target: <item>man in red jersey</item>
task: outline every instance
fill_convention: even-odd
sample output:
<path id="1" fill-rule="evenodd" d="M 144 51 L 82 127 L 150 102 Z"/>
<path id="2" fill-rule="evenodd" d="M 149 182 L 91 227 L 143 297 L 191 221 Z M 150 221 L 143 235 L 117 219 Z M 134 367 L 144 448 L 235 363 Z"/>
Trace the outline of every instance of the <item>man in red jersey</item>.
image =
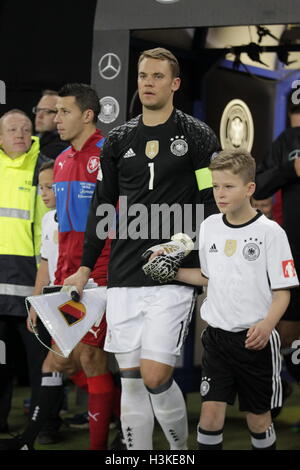
<path id="1" fill-rule="evenodd" d="M 59 253 L 55 284 L 62 284 L 65 278 L 75 272 L 80 265 L 82 254 L 83 242 L 90 202 L 93 194 L 100 162 L 100 156 L 104 139 L 96 127 L 97 117 L 100 111 L 99 100 L 94 90 L 87 85 L 81 84 L 67 84 L 58 93 L 56 120 L 58 132 L 62 140 L 67 140 L 72 144 L 56 158 L 54 170 L 54 181 L 59 229 Z M 107 368 L 107 357 L 102 349 L 106 332 L 106 319 L 89 331 L 67 359 L 50 352 L 44 362 L 42 370 L 42 380 L 39 400 L 27 427 L 19 438 L 0 441 L 0 448 L 28 449 L 32 447 L 35 439 L 60 394 L 62 383 L 62 373 L 67 374 L 78 386 L 87 387 L 89 398 L 88 402 L 90 430 L 90 450 L 102 450 L 107 448 L 107 438 L 112 411 L 117 392 L 110 373 Z M 91 276 L 98 285 L 106 285 L 109 250 L 109 240 L 107 240 L 104 253 L 99 257 Z M 53 343 L 53 349 L 59 352 L 58 346 Z"/>

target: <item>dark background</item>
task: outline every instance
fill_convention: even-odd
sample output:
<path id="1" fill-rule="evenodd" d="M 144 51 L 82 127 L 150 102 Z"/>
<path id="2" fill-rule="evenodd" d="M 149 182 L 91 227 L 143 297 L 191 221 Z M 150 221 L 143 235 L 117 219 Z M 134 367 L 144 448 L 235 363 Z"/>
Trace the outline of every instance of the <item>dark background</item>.
<path id="1" fill-rule="evenodd" d="M 94 16 L 97 0 L 79 0 L 75 1 L 65 0 L 39 1 L 35 0 L 21 1 L 1 0 L 0 5 L 0 79 L 6 83 L 6 105 L 0 105 L 0 115 L 12 108 L 17 107 L 29 112 L 39 99 L 42 89 L 49 88 L 58 90 L 65 82 L 90 82 L 92 41 L 93 33 Z"/>
<path id="2" fill-rule="evenodd" d="M 33 118 L 31 111 L 39 99 L 43 89 L 52 89 L 57 90 L 64 84 L 68 82 L 76 82 L 91 83 L 91 70 L 94 18 L 97 0 L 79 0 L 75 1 L 67 0 L 40 1 L 34 0 L 20 1 L 2 0 L 0 4 L 0 79 L 6 83 L 6 105 L 0 105 L 0 116 L 5 112 L 15 107 L 23 109 Z M 167 44 L 144 41 L 132 37 L 130 43 L 130 52 L 128 78 L 128 118 L 130 105 L 134 116 L 140 111 L 138 100 L 132 100 L 136 89 L 136 66 L 138 57 L 141 51 L 148 48 L 164 45 L 175 53 L 180 63 L 182 74 L 182 86 L 180 91 L 176 94 L 175 105 L 187 113 L 192 113 L 194 100 L 201 98 L 201 77 L 215 59 L 210 52 L 201 55 L 201 59 L 190 50 L 177 49 Z M 199 28 L 195 35 L 195 47 L 203 47 L 206 34 L 206 28 Z"/>

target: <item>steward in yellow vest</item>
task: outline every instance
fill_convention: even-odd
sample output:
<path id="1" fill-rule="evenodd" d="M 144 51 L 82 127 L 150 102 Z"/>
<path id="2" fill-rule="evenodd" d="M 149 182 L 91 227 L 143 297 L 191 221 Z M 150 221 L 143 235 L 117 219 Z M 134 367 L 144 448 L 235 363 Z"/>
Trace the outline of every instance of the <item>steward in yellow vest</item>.
<path id="1" fill-rule="evenodd" d="M 31 294 L 34 286 L 40 249 L 41 231 L 41 220 L 47 209 L 40 197 L 38 190 L 38 172 L 41 164 L 48 159 L 40 154 L 39 141 L 37 137 L 32 136 L 32 124 L 26 114 L 19 110 L 12 110 L 2 116 L 0 120 L 0 173 L 1 177 L 0 194 L 0 315 L 21 316 L 26 316 L 24 297 Z"/>

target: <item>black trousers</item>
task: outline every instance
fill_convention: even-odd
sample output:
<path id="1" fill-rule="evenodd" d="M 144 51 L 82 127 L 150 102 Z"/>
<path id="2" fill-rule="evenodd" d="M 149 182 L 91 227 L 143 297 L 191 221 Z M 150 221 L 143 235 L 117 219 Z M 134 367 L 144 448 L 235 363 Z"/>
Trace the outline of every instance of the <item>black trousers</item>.
<path id="1" fill-rule="evenodd" d="M 22 341 L 26 352 L 28 368 L 28 372 L 31 389 L 31 401 L 30 414 L 37 402 L 37 398 L 41 382 L 41 368 L 48 351 L 37 339 L 34 334 L 29 332 L 26 325 L 26 317 L 6 316 L 0 314 L 0 340 L 4 341 L 6 352 L 6 364 L 0 364 L 0 427 L 4 425 L 7 421 L 11 407 L 11 403 L 13 391 L 13 384 L 16 371 L 18 365 L 17 362 L 21 360 L 15 352 L 20 349 L 18 342 Z M 38 327 L 40 338 L 48 345 L 50 345 L 50 336 L 40 321 Z"/>

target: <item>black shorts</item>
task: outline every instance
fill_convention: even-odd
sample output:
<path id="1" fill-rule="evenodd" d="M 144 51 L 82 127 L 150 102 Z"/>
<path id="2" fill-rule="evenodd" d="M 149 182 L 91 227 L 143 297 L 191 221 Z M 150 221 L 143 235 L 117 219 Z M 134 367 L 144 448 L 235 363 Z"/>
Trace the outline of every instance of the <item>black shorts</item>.
<path id="1" fill-rule="evenodd" d="M 279 333 L 274 329 L 268 343 L 264 349 L 258 351 L 246 349 L 245 344 L 247 329 L 240 332 L 230 332 L 208 326 L 201 337 L 204 347 L 202 366 L 202 377 L 200 391 L 203 401 L 211 401 L 224 402 L 232 405 L 238 395 L 240 411 L 246 411 L 256 414 L 261 414 L 282 405 L 282 388 L 280 374 L 281 366 Z"/>
<path id="2" fill-rule="evenodd" d="M 281 320 L 290 321 L 299 321 L 300 323 L 300 287 L 298 287 L 290 289 L 291 296 L 289 305 L 285 313 L 281 319 Z"/>

